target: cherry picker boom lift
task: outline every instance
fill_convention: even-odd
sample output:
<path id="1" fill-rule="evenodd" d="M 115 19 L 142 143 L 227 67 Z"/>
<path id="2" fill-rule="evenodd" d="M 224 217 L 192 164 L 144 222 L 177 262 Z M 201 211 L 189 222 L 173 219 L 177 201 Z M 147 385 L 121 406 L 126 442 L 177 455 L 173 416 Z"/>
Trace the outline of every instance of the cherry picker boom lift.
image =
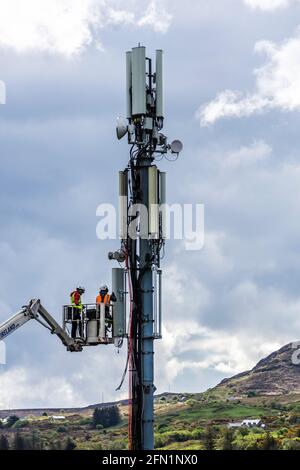
<path id="1" fill-rule="evenodd" d="M 8 336 L 31 320 L 35 320 L 51 331 L 51 333 L 57 335 L 65 347 L 70 351 L 82 351 L 82 344 L 77 340 L 70 337 L 67 333 L 56 321 L 42 305 L 39 299 L 32 299 L 29 303 L 9 319 L 0 325 L 0 340 L 4 340 Z"/>
<path id="2" fill-rule="evenodd" d="M 126 313 L 124 304 L 125 300 L 124 293 L 119 290 L 115 302 L 108 305 L 100 304 L 87 304 L 83 305 L 82 320 L 74 320 L 75 308 L 71 305 L 67 305 L 63 306 L 63 314 L 62 327 L 45 308 L 41 303 L 39 299 L 33 299 L 19 311 L 5 322 L 0 325 L 0 341 L 4 339 L 31 320 L 35 320 L 59 338 L 68 351 L 73 352 L 79 352 L 83 350 L 83 347 L 104 344 L 115 344 L 119 347 L 121 343 L 121 339 L 125 336 L 125 319 Z M 83 333 L 81 338 L 72 338 L 70 334 L 71 325 L 75 321 L 80 321 L 83 327 L 82 329 Z"/>

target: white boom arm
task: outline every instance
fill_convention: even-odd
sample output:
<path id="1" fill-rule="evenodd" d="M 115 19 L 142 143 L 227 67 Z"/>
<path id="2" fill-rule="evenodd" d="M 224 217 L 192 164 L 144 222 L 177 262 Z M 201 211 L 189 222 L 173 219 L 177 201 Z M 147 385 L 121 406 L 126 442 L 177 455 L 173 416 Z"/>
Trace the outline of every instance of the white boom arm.
<path id="1" fill-rule="evenodd" d="M 2 340 L 22 326 L 30 320 L 34 319 L 50 330 L 52 334 L 56 334 L 69 351 L 82 351 L 82 344 L 69 336 L 66 332 L 46 310 L 38 299 L 32 299 L 27 306 L 25 306 L 18 312 L 9 319 L 0 325 L 0 341 Z M 40 316 L 46 323 L 46 324 L 40 320 Z"/>

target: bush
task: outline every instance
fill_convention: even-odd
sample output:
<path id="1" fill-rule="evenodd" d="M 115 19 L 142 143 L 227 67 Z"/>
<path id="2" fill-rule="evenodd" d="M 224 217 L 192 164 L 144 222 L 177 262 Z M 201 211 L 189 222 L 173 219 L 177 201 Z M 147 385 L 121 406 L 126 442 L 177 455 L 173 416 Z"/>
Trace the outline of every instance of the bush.
<path id="1" fill-rule="evenodd" d="M 86 425 L 92 425 L 93 423 L 93 422 L 92 418 L 85 418 L 81 419 L 78 423 L 78 424 L 83 426 Z"/>
<path id="2" fill-rule="evenodd" d="M 62 446 L 62 442 L 60 441 L 52 441 L 50 444 L 50 449 L 53 450 L 63 450 Z"/>
<path id="3" fill-rule="evenodd" d="M 300 417 L 295 413 L 293 413 L 293 415 L 292 413 L 288 419 L 288 422 L 291 424 L 296 424 L 300 423 Z"/>
<path id="4" fill-rule="evenodd" d="M 67 440 L 65 447 L 65 450 L 73 450 L 77 447 L 75 442 L 69 437 Z"/>
<path id="5" fill-rule="evenodd" d="M 15 415 L 13 415 L 9 417 L 7 422 L 5 426 L 8 428 L 12 427 L 18 420 L 19 422 L 19 417 Z"/>
<path id="6" fill-rule="evenodd" d="M 14 438 L 14 442 L 13 449 L 16 450 L 25 450 L 26 446 L 25 447 L 25 442 L 22 436 L 18 433 L 16 433 Z"/>
<path id="7" fill-rule="evenodd" d="M 212 426 L 207 426 L 204 437 L 204 448 L 207 452 L 208 451 L 214 450 L 214 440 L 215 434 L 213 429 Z"/>
<path id="8" fill-rule="evenodd" d="M 126 450 L 127 448 L 127 442 L 123 439 L 118 439 L 113 441 L 113 449 L 111 450 Z"/>
<path id="9" fill-rule="evenodd" d="M 30 424 L 28 420 L 18 420 L 12 427 L 17 429 L 21 428 L 25 428 L 26 427 Z"/>
<path id="10" fill-rule="evenodd" d="M 168 430 L 168 424 L 164 422 L 158 424 L 156 429 L 157 429 L 158 432 L 167 432 Z"/>
<path id="11" fill-rule="evenodd" d="M 286 439 L 283 441 L 282 448 L 284 450 L 300 450 L 300 439 L 296 438 L 297 439 Z"/>
<path id="12" fill-rule="evenodd" d="M 241 427 L 239 430 L 239 434 L 242 436 L 246 436 L 250 433 L 250 429 L 247 427 Z"/>
<path id="13" fill-rule="evenodd" d="M 276 450 L 277 448 L 277 443 L 275 439 L 270 433 L 271 432 L 267 432 L 265 436 L 263 441 L 262 448 L 264 450 Z"/>
<path id="14" fill-rule="evenodd" d="M 186 404 L 193 407 L 198 404 L 200 403 L 196 400 L 194 399 L 188 399 L 186 402 Z"/>
<path id="15" fill-rule="evenodd" d="M 9 450 L 9 443 L 7 437 L 3 435 L 1 435 L 0 440 L 0 450 Z"/>
<path id="16" fill-rule="evenodd" d="M 155 448 L 159 448 L 164 447 L 169 444 L 176 442 L 184 442 L 190 440 L 199 440 L 203 435 L 203 431 L 201 430 L 196 429 L 192 431 L 185 430 L 169 431 L 163 433 L 159 433 L 155 434 Z"/>
<path id="17" fill-rule="evenodd" d="M 221 436 L 219 441 L 219 445 L 221 450 L 233 450 L 234 446 L 233 445 L 234 437 L 234 433 L 232 429 L 226 428 L 223 432 Z"/>
<path id="18" fill-rule="evenodd" d="M 57 432 L 62 433 L 66 433 L 68 431 L 67 427 L 63 426 L 59 426 L 57 429 Z"/>

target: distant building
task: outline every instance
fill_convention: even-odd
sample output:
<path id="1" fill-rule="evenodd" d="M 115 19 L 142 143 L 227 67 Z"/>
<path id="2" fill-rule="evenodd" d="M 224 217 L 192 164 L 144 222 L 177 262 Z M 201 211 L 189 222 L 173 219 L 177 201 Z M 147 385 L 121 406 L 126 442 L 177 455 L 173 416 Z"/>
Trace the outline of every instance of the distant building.
<path id="1" fill-rule="evenodd" d="M 228 428 L 239 428 L 243 426 L 242 422 L 233 422 L 228 424 Z"/>
<path id="2" fill-rule="evenodd" d="M 238 422 L 233 422 L 228 424 L 228 428 L 232 428 L 249 427 L 247 428 L 258 427 L 264 428 L 266 427 L 264 423 L 262 423 L 261 419 L 245 419 L 245 420 Z"/>
<path id="3" fill-rule="evenodd" d="M 49 418 L 53 421 L 63 421 L 67 418 L 65 416 L 61 415 L 54 415 Z"/>
<path id="4" fill-rule="evenodd" d="M 242 425 L 248 427 L 260 427 L 264 426 L 261 420 L 262 419 L 247 419 L 242 421 Z"/>
<path id="5" fill-rule="evenodd" d="M 6 417 L 2 419 L 0 419 L 0 421 L 3 423 L 1 424 L 5 424 L 4 425 L 8 423 L 10 417 L 8 417 L 10 416 Z"/>

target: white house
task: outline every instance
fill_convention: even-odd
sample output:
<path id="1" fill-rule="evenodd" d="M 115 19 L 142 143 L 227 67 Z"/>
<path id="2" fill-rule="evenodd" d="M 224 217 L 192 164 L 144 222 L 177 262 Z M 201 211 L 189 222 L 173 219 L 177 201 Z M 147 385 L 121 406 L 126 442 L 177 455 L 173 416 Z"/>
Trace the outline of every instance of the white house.
<path id="1" fill-rule="evenodd" d="M 262 423 L 261 419 L 246 419 L 242 421 L 242 425 L 248 427 L 264 427 L 266 426 Z"/>
<path id="2" fill-rule="evenodd" d="M 233 422 L 228 424 L 228 428 L 233 428 L 248 427 L 258 427 L 263 428 L 267 427 L 262 423 L 261 419 L 245 419 L 245 420 L 238 422 Z"/>
<path id="3" fill-rule="evenodd" d="M 63 421 L 67 418 L 65 416 L 61 415 L 53 415 L 52 417 L 51 415 L 51 420 L 54 421 Z"/>

